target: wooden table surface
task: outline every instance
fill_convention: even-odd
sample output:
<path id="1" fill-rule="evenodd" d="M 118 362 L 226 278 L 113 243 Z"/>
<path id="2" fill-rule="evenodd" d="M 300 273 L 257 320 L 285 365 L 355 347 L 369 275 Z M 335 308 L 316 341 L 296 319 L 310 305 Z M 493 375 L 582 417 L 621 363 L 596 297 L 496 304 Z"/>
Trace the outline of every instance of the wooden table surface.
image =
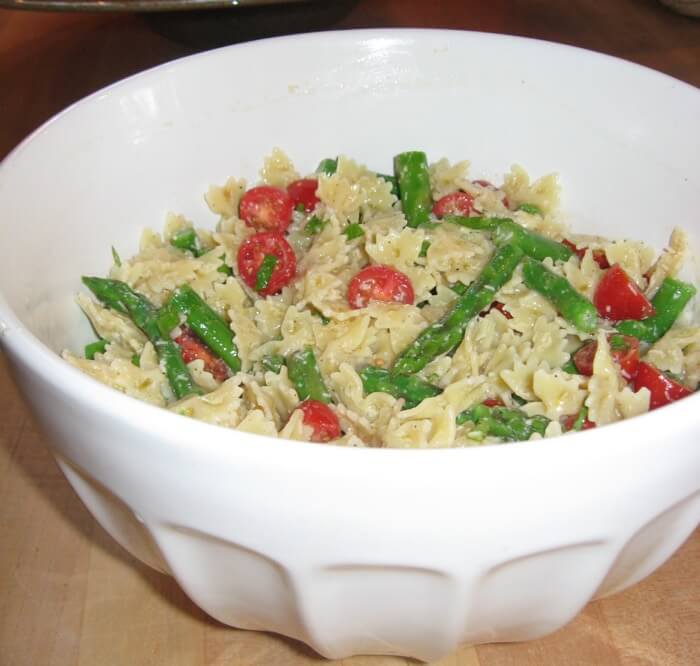
<path id="1" fill-rule="evenodd" d="M 235 630 L 216 624 L 193 605 L 172 580 L 135 561 L 106 535 L 75 496 L 54 463 L 0 356 L 0 635 L 0 666 L 133 666 L 294 665 L 328 663 L 297 642 L 273 635 Z M 480 1 L 344 0 L 325 16 L 310 4 L 306 9 L 329 28 L 400 26 L 469 29 L 523 35 L 578 45 L 636 61 L 700 86 L 700 21 L 673 14 L 652 0 L 484 0 Z M 163 34 L 140 15 L 41 13 L 0 10 L 0 158 L 32 130 L 66 105 L 103 86 L 143 69 L 201 49 L 206 42 L 200 34 L 187 45 Z M 523 644 L 465 647 L 438 663 L 445 666 L 615 665 L 688 666 L 700 663 L 700 530 L 696 532 L 670 561 L 642 583 L 608 599 L 589 604 L 572 623 L 547 638 Z M 281 29 L 249 17 L 229 33 L 237 40 Z M 393 666 L 410 662 L 401 658 L 363 657 L 336 662 L 352 666 Z M 298 32 L 300 23 L 283 22 Z"/>

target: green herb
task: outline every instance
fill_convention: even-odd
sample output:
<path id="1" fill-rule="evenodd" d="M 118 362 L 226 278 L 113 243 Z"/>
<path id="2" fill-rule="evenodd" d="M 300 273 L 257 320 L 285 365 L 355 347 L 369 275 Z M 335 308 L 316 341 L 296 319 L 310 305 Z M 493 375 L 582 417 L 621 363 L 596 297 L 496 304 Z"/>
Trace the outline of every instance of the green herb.
<path id="1" fill-rule="evenodd" d="M 364 229 L 363 229 L 361 224 L 356 223 L 352 223 L 345 228 L 342 233 L 346 236 L 348 240 L 353 240 L 357 238 L 361 237 L 365 235 Z"/>
<path id="2" fill-rule="evenodd" d="M 326 158 L 321 161 L 318 166 L 315 172 L 324 174 L 328 176 L 332 175 L 336 172 L 337 168 L 337 159 Z"/>
<path id="3" fill-rule="evenodd" d="M 572 358 L 570 358 L 565 364 L 560 367 L 565 372 L 569 374 L 580 374 Z"/>
<path id="4" fill-rule="evenodd" d="M 431 244 L 429 240 L 424 240 L 421 245 L 420 251 L 419 253 L 419 257 L 426 257 L 427 255 L 428 250 Z"/>
<path id="5" fill-rule="evenodd" d="M 218 258 L 222 261 L 222 265 L 217 268 L 217 271 L 225 274 L 229 276 L 233 276 L 233 272 L 232 268 L 225 263 L 225 254 L 223 254 Z"/>
<path id="6" fill-rule="evenodd" d="M 267 288 L 268 285 L 278 260 L 277 256 L 271 255 L 265 255 L 263 260 L 257 272 L 255 286 L 256 291 L 261 291 Z"/>
<path id="7" fill-rule="evenodd" d="M 330 324 L 330 319 L 324 315 L 321 311 L 314 309 L 313 314 L 319 318 L 323 326 Z"/>
<path id="8" fill-rule="evenodd" d="M 543 214 L 541 209 L 537 205 L 529 203 L 523 203 L 516 209 L 525 212 L 532 215 L 537 215 L 542 216 Z"/>
<path id="9" fill-rule="evenodd" d="M 131 358 L 131 363 L 137 367 L 140 367 L 140 356 L 138 353 L 134 353 Z"/>
<path id="10" fill-rule="evenodd" d="M 172 237 L 170 242 L 173 247 L 185 251 L 189 251 L 194 257 L 198 257 L 202 255 L 203 251 L 200 244 L 199 238 L 193 228 L 187 228 L 179 232 Z"/>
<path id="11" fill-rule="evenodd" d="M 108 344 L 109 344 L 107 340 L 103 339 L 100 339 L 85 346 L 84 353 L 85 358 L 89 360 L 94 360 L 94 355 L 97 353 L 104 353 Z"/>
<path id="12" fill-rule="evenodd" d="M 619 351 L 627 349 L 627 344 L 625 340 L 623 335 L 615 334 L 610 337 L 609 342 L 610 349 L 614 351 Z"/>
<path id="13" fill-rule="evenodd" d="M 261 363 L 262 367 L 266 370 L 279 374 L 281 368 L 285 365 L 285 361 L 283 356 L 279 355 L 267 355 L 262 358 Z"/>
<path id="14" fill-rule="evenodd" d="M 117 267 L 121 267 L 122 264 L 121 259 L 116 249 L 112 246 L 111 250 L 114 263 Z"/>
<path id="15" fill-rule="evenodd" d="M 320 233 L 329 221 L 324 220 L 314 215 L 308 221 L 304 227 L 304 232 L 307 236 L 311 236 Z"/>
<path id="16" fill-rule="evenodd" d="M 582 406 L 578 413 L 576 418 L 571 426 L 570 431 L 581 431 L 586 420 L 588 415 L 588 411 L 586 407 Z"/>
<path id="17" fill-rule="evenodd" d="M 305 212 L 305 204 L 300 202 L 295 205 L 294 210 L 297 212 Z"/>

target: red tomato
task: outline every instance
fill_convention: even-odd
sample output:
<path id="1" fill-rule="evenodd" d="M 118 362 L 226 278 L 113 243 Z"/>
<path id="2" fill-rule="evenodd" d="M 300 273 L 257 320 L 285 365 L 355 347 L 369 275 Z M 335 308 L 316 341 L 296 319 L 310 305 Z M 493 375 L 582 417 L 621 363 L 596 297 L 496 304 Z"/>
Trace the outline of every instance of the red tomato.
<path id="1" fill-rule="evenodd" d="M 410 279 L 404 274 L 388 266 L 382 265 L 372 265 L 363 269 L 354 276 L 348 284 L 347 297 L 350 307 L 354 309 L 366 307 L 370 301 L 392 302 L 406 304 L 414 304 L 414 291 Z"/>
<path id="2" fill-rule="evenodd" d="M 239 208 L 239 217 L 245 221 L 247 225 L 261 231 L 275 231 L 282 234 L 291 222 L 294 203 L 286 191 L 279 188 L 264 185 L 253 188 L 245 192 L 240 201 Z"/>
<path id="3" fill-rule="evenodd" d="M 570 431 L 578 417 L 574 414 L 566 417 L 565 418 L 563 423 L 564 431 Z M 596 427 L 596 424 L 585 418 L 580 429 L 583 430 L 594 428 Z"/>
<path id="4" fill-rule="evenodd" d="M 487 398 L 481 403 L 485 406 L 490 407 L 500 407 L 504 406 L 504 405 L 503 401 L 499 398 Z"/>
<path id="5" fill-rule="evenodd" d="M 694 393 L 681 384 L 668 377 L 653 366 L 644 362 L 640 362 L 634 382 L 634 388 L 635 392 L 645 387 L 650 391 L 650 409 L 654 409 L 688 396 Z"/>
<path id="6" fill-rule="evenodd" d="M 594 296 L 594 303 L 601 317 L 615 322 L 627 319 L 638 320 L 644 319 L 654 314 L 654 308 L 636 284 L 618 264 L 614 264 L 611 268 L 606 271 L 596 289 Z"/>
<path id="7" fill-rule="evenodd" d="M 626 336 L 619 334 L 608 334 L 608 340 L 611 345 L 611 355 L 621 368 L 621 374 L 625 380 L 630 381 L 636 374 L 639 361 L 639 340 L 631 336 Z M 586 343 L 574 353 L 572 361 L 581 375 L 589 376 L 593 375 L 593 363 L 597 348 L 597 342 L 593 340 Z M 621 339 L 619 348 L 615 348 L 617 340 Z"/>
<path id="8" fill-rule="evenodd" d="M 305 212 L 311 212 L 320 201 L 316 194 L 318 183 L 317 179 L 302 179 L 292 182 L 287 188 L 287 192 L 293 203 L 293 208 L 302 203 Z"/>
<path id="9" fill-rule="evenodd" d="M 173 340 L 180 348 L 182 357 L 185 364 L 195 360 L 202 360 L 204 363 L 204 369 L 211 374 L 218 381 L 223 381 L 227 379 L 229 375 L 229 371 L 227 366 L 224 361 L 213 354 L 209 347 L 199 340 L 189 328 L 183 327 L 182 331 L 179 336 Z"/>
<path id="10" fill-rule="evenodd" d="M 297 408 L 302 411 L 304 424 L 313 428 L 312 441 L 317 442 L 325 442 L 339 438 L 341 434 L 340 424 L 336 415 L 326 404 L 318 401 L 309 399 L 301 403 Z"/>
<path id="11" fill-rule="evenodd" d="M 594 260 L 601 269 L 607 269 L 611 267 L 604 252 L 602 249 L 596 249 L 592 251 Z M 561 242 L 568 247 L 575 254 L 581 259 L 583 259 L 587 250 L 590 249 L 587 247 L 579 248 L 570 241 L 566 239 Z"/>
<path id="12" fill-rule="evenodd" d="M 280 233 L 268 232 L 261 232 L 248 237 L 239 248 L 237 256 L 237 263 L 239 274 L 248 286 L 254 289 L 258 271 L 266 255 L 273 255 L 278 259 L 266 287 L 258 292 L 262 296 L 270 295 L 278 292 L 294 278 L 296 271 L 296 259 L 293 249 Z"/>
<path id="13" fill-rule="evenodd" d="M 468 216 L 473 209 L 474 198 L 470 194 L 461 191 L 457 191 L 444 196 L 434 203 L 432 211 L 435 216 L 439 218 L 449 215 L 459 215 Z"/>

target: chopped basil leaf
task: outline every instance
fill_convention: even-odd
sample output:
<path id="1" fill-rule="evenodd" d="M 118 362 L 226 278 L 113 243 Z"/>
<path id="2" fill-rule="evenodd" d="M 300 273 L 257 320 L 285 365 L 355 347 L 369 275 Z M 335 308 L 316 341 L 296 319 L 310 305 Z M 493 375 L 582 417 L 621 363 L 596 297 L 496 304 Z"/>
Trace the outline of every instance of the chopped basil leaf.
<path id="1" fill-rule="evenodd" d="M 94 355 L 97 353 L 104 353 L 109 342 L 104 339 L 100 339 L 85 346 L 84 353 L 85 358 L 89 360 L 94 360 Z"/>
<path id="2" fill-rule="evenodd" d="M 194 229 L 188 228 L 179 232 L 172 237 L 170 242 L 173 247 L 185 251 L 189 251 L 193 256 L 198 257 L 203 254 L 199 239 Z"/>
<path id="3" fill-rule="evenodd" d="M 353 240 L 360 237 L 366 235 L 361 225 L 357 223 L 354 223 L 347 226 L 342 233 L 346 236 L 348 240 Z"/>
<path id="4" fill-rule="evenodd" d="M 256 276 L 255 289 L 258 291 L 264 290 L 268 285 L 278 260 L 277 256 L 271 255 L 265 255 L 265 256 L 259 268 Z"/>
<path id="5" fill-rule="evenodd" d="M 542 216 L 543 214 L 541 209 L 537 205 L 529 203 L 523 203 L 516 209 L 525 212 L 532 215 L 537 215 Z"/>
<path id="6" fill-rule="evenodd" d="M 279 374 L 282 367 L 285 363 L 284 357 L 280 355 L 267 355 L 262 358 L 261 363 L 262 367 L 266 370 Z"/>
<path id="7" fill-rule="evenodd" d="M 309 219 L 304 228 L 305 235 L 311 236 L 320 233 L 323 228 L 325 227 L 328 222 L 327 220 L 324 220 L 314 215 Z"/>

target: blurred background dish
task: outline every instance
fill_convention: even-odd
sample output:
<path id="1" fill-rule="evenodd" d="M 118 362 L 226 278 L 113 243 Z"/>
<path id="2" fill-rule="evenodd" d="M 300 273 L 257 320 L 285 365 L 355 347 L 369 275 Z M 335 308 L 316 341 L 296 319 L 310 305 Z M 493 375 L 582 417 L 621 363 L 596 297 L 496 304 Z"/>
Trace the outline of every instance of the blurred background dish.
<path id="1" fill-rule="evenodd" d="M 0 8 L 63 12 L 118 13 L 140 13 L 153 31 L 167 38 L 198 49 L 216 47 L 266 37 L 323 30 L 342 19 L 357 0 L 0 0 Z"/>
<path id="2" fill-rule="evenodd" d="M 62 11 L 90 11 L 144 12 L 165 11 L 181 11 L 197 9 L 229 8 L 281 4 L 299 3 L 306 0 L 0 0 L 0 6 L 15 9 Z"/>
<path id="3" fill-rule="evenodd" d="M 662 4 L 675 11 L 681 14 L 688 15 L 686 16 L 700 17 L 700 0 L 659 0 Z"/>

